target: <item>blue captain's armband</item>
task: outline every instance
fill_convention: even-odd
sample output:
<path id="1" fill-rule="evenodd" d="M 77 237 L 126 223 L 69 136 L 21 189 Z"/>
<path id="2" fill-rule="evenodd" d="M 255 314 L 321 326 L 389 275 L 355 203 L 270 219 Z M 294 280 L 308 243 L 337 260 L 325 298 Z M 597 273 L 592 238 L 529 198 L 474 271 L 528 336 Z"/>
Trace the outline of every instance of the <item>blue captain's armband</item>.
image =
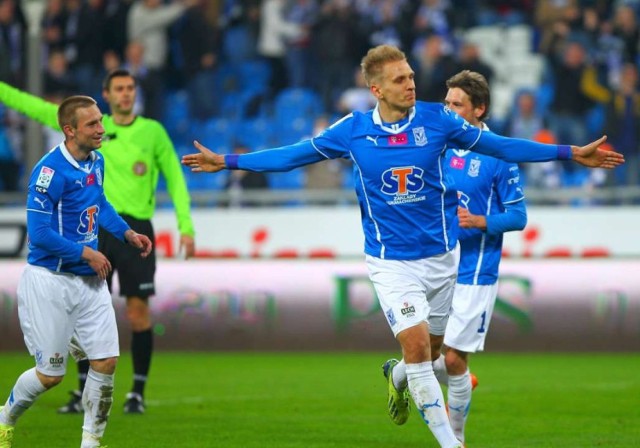
<path id="1" fill-rule="evenodd" d="M 572 158 L 572 153 L 571 146 L 569 145 L 558 145 L 558 160 L 571 160 Z"/>
<path id="2" fill-rule="evenodd" d="M 237 170 L 238 168 L 238 164 L 239 154 L 226 154 L 228 155 L 224 155 L 225 165 L 226 163 L 226 168 L 230 170 Z"/>

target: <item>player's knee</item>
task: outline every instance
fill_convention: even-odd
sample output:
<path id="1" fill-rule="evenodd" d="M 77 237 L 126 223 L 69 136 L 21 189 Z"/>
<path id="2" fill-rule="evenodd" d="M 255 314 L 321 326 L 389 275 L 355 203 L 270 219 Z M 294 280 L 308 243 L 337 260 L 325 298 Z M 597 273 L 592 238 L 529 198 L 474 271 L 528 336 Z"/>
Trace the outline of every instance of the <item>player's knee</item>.
<path id="1" fill-rule="evenodd" d="M 464 373 L 467 369 L 467 354 L 461 351 L 453 349 L 448 349 L 445 358 L 445 363 L 447 371 L 450 375 L 458 375 Z"/>
<path id="2" fill-rule="evenodd" d="M 113 357 L 109 358 L 95 360 L 91 360 L 90 362 L 92 370 L 96 371 L 96 372 L 108 375 L 115 373 L 117 362 L 118 357 Z"/>
<path id="3" fill-rule="evenodd" d="M 46 390 L 53 388 L 62 382 L 64 376 L 52 376 L 43 374 L 39 371 L 35 371 L 40 382 Z"/>

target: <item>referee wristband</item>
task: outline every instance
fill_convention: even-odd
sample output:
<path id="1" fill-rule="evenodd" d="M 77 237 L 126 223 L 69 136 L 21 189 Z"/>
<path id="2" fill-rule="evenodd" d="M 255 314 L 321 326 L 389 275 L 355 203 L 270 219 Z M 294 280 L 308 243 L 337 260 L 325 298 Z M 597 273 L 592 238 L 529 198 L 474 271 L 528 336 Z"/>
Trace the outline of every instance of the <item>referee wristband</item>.
<path id="1" fill-rule="evenodd" d="M 572 153 L 571 146 L 569 145 L 558 145 L 558 152 L 557 159 L 560 160 L 571 160 L 572 158 Z"/>
<path id="2" fill-rule="evenodd" d="M 226 167 L 228 169 L 233 170 L 237 170 L 238 166 L 239 154 L 228 154 L 224 156 Z"/>

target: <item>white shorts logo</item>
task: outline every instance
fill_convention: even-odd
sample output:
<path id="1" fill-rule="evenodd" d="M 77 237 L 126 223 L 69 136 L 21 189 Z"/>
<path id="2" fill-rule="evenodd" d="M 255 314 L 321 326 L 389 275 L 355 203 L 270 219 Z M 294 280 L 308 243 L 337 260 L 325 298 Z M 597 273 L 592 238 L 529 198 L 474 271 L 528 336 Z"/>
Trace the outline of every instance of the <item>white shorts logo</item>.
<path id="1" fill-rule="evenodd" d="M 56 171 L 44 165 L 41 169 L 37 179 L 36 186 L 47 188 L 49 187 L 55 172 Z"/>

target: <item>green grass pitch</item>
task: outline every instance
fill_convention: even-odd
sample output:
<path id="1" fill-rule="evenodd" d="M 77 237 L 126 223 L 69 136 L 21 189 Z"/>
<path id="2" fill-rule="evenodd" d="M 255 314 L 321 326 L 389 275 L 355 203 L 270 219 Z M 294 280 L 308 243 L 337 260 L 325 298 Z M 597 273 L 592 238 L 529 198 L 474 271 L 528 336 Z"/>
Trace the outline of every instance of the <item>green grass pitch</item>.
<path id="1" fill-rule="evenodd" d="M 155 356 L 147 392 L 147 414 L 140 416 L 123 415 L 122 408 L 132 375 L 129 356 L 122 356 L 117 374 L 114 405 L 104 441 L 111 448 L 147 447 L 296 448 L 332 447 L 347 448 L 379 447 L 384 448 L 437 447 L 435 440 L 414 409 L 406 425 L 397 428 L 386 415 L 386 387 L 379 366 L 394 353 L 181 353 L 159 353 Z M 467 448 L 531 447 L 627 448 L 640 446 L 640 354 L 479 354 L 472 358 L 472 369 L 481 381 L 474 394 L 467 430 Z M 14 448 L 45 446 L 50 448 L 79 446 L 82 421 L 81 416 L 59 415 L 54 410 L 67 400 L 67 392 L 77 385 L 74 365 L 62 385 L 42 396 L 20 421 L 16 429 Z M 33 364 L 27 353 L 0 353 L 0 401 L 4 401 L 18 374 Z"/>

